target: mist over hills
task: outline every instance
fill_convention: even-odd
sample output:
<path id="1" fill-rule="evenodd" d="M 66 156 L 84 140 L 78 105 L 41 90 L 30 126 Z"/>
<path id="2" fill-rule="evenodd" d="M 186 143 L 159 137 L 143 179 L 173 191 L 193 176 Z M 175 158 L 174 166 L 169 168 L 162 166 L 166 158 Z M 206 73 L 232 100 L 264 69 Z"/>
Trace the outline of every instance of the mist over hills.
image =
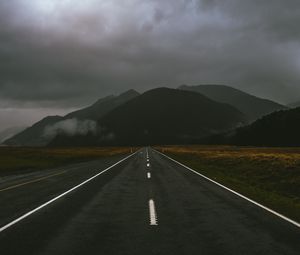
<path id="1" fill-rule="evenodd" d="M 263 116 L 273 112 L 279 110 L 287 109 L 287 107 L 277 103 L 270 100 L 260 98 L 249 94 L 237 89 L 228 86 L 222 85 L 204 85 L 192 86 L 182 85 L 178 89 L 197 92 L 208 97 L 209 98 L 216 101 L 230 104 L 235 107 L 239 110 L 246 115 L 248 121 L 251 122 Z"/>
<path id="2" fill-rule="evenodd" d="M 222 143 L 226 142 L 231 143 L 223 133 L 229 131 L 233 140 L 232 134 L 237 134 L 243 129 L 239 127 L 259 118 L 265 114 L 287 108 L 272 101 L 259 98 L 233 88 L 222 85 L 208 85 L 190 86 L 182 85 L 179 89 L 159 88 L 140 94 L 134 90 L 130 90 L 117 96 L 112 95 L 101 99 L 87 107 L 70 113 L 64 116 L 48 116 L 21 132 L 5 141 L 5 145 L 22 146 L 80 146 L 131 145 L 160 144 L 175 144 L 202 143 L 211 142 L 211 136 L 215 142 Z M 235 132 L 236 127 L 239 131 Z"/>
<path id="3" fill-rule="evenodd" d="M 5 141 L 4 142 L 5 145 L 16 146 L 46 146 L 49 140 L 44 135 L 44 130 L 47 126 L 55 124 L 55 123 L 60 121 L 64 118 L 60 116 L 47 116 L 40 121 L 28 128 L 19 133 Z"/>
<path id="4" fill-rule="evenodd" d="M 98 120 L 98 126 L 102 129 L 97 137 L 96 142 L 92 138 L 92 134 L 86 137 L 87 140 L 93 140 L 93 144 L 107 144 L 130 145 L 159 144 L 164 143 L 168 144 L 183 143 L 195 143 L 205 136 L 234 128 L 245 123 L 245 117 L 242 113 L 232 106 L 227 104 L 216 102 L 198 93 L 187 91 L 165 88 L 159 88 L 148 91 L 141 95 L 116 108 Z M 82 136 L 69 137 L 65 135 L 57 136 L 51 144 L 57 146 L 66 145 L 76 145 L 82 142 Z"/>
<path id="5" fill-rule="evenodd" d="M 95 121 L 97 120 L 116 107 L 134 98 L 140 94 L 134 90 L 130 90 L 117 96 L 113 95 L 100 99 L 90 106 L 70 113 L 63 117 L 61 116 L 48 116 L 20 133 L 5 141 L 3 144 L 17 146 L 46 146 L 57 134 L 67 133 L 74 136 L 77 133 L 85 135 L 90 132 L 94 133 L 97 125 Z"/>

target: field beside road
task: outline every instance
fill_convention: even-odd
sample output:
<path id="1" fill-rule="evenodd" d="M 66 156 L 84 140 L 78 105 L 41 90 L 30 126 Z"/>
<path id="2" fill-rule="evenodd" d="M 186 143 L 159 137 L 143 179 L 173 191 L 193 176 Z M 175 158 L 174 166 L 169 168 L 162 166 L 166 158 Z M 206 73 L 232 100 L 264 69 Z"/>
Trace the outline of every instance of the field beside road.
<path id="1" fill-rule="evenodd" d="M 166 146 L 162 147 L 155 147 L 160 151 L 186 165 L 214 180 L 240 193 L 293 219 L 300 221 L 300 148 L 267 148 L 245 147 L 219 146 Z"/>
<path id="2" fill-rule="evenodd" d="M 16 147 L 0 147 L 0 176 L 24 172 L 29 171 L 38 170 L 60 166 L 67 164 L 75 163 L 98 159 L 102 157 L 116 156 L 118 155 L 127 154 L 135 150 L 135 148 L 125 147 L 94 147 L 86 148 L 82 147 L 70 148 L 38 148 Z"/>

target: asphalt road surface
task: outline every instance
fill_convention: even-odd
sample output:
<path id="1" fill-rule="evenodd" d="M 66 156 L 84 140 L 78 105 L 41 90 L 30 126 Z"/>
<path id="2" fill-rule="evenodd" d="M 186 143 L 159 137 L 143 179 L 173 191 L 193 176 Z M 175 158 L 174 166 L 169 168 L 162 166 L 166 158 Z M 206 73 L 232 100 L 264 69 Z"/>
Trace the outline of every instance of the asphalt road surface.
<path id="1" fill-rule="evenodd" d="M 145 148 L 132 155 L 103 159 L 52 170 L 30 173 L 18 176 L 0 179 L 0 255 L 28 254 L 32 255 L 37 254 L 65 255 L 72 254 L 135 255 L 160 254 L 164 255 L 191 254 L 241 254 L 276 254 L 281 255 L 300 254 L 300 228 L 195 174 L 182 166 L 149 148 Z"/>

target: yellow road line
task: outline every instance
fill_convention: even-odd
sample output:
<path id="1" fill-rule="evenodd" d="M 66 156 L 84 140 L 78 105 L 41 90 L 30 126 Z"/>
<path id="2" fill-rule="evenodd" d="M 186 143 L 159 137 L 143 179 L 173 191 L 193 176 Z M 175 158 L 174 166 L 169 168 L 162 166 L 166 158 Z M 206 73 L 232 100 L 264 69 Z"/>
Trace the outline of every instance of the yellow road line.
<path id="1" fill-rule="evenodd" d="M 33 183 L 41 181 L 47 179 L 51 177 L 56 176 L 63 174 L 68 171 L 64 171 L 54 174 L 50 175 L 40 178 L 26 182 L 14 185 L 0 190 L 0 192 L 9 190 L 20 187 L 21 186 L 22 186 Z"/>

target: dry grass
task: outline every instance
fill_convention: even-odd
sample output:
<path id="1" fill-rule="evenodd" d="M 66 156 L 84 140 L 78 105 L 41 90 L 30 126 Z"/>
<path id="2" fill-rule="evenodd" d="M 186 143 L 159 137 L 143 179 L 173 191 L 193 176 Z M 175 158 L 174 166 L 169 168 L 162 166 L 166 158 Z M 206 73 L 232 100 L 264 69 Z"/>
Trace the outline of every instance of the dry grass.
<path id="1" fill-rule="evenodd" d="M 266 148 L 244 147 L 220 146 L 168 146 L 157 148 L 162 151 L 183 163 L 208 176 L 266 205 L 291 217 L 299 221 L 300 219 L 300 148 Z"/>
<path id="2" fill-rule="evenodd" d="M 6 147 L 0 147 L 0 175 L 6 175 L 22 171 L 31 170 L 37 170 L 54 167 L 66 164 L 80 162 L 97 159 L 103 157 L 107 157 L 131 153 L 131 150 L 135 150 L 135 148 L 132 149 L 128 147 L 121 147 L 79 148 L 40 148 Z"/>

